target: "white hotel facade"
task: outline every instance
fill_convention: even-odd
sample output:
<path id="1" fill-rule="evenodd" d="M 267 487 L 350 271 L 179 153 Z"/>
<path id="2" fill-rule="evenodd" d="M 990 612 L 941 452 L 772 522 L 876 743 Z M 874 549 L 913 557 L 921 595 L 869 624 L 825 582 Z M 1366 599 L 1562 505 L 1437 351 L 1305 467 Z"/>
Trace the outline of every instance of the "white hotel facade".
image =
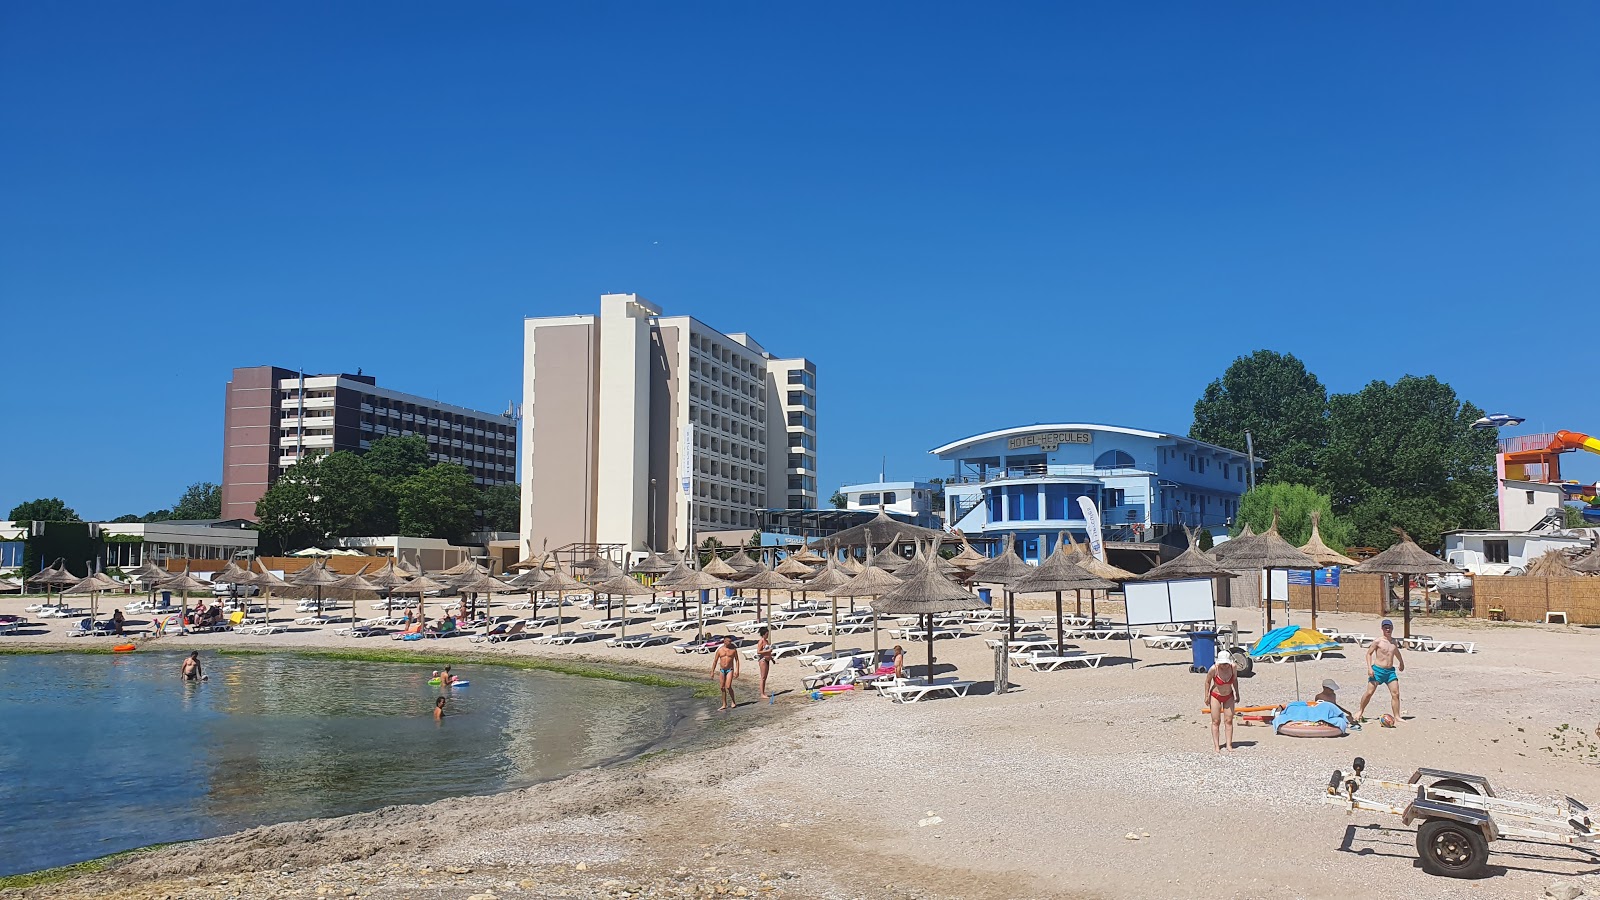
<path id="1" fill-rule="evenodd" d="M 521 538 L 525 554 L 577 544 L 620 544 L 630 551 L 683 547 L 691 533 L 755 530 L 765 508 L 816 508 L 816 369 L 807 359 L 775 357 L 746 333 L 722 333 L 689 316 L 663 316 L 661 309 L 635 294 L 602 294 L 599 313 L 525 319 Z"/>

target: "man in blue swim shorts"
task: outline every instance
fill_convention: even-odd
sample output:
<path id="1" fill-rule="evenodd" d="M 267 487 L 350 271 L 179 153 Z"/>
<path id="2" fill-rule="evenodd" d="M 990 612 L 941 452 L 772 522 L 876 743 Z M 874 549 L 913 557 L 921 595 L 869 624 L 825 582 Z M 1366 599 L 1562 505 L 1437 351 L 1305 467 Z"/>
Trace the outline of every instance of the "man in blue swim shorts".
<path id="1" fill-rule="evenodd" d="M 1404 671 L 1405 666 L 1400 648 L 1393 638 L 1393 622 L 1385 618 L 1381 624 L 1382 635 L 1372 642 L 1366 653 L 1366 661 L 1370 671 L 1368 686 L 1361 699 L 1357 714 L 1358 721 L 1363 721 L 1366 707 L 1380 685 L 1387 685 L 1390 693 L 1392 716 L 1397 726 L 1400 721 L 1400 692 L 1397 673 Z"/>

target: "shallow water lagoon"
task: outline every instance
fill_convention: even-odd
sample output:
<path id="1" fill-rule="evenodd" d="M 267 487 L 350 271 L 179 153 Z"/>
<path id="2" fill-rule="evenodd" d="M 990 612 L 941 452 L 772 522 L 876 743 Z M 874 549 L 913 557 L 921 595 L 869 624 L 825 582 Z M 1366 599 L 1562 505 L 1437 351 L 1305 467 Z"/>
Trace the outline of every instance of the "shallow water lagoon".
<path id="1" fill-rule="evenodd" d="M 177 677 L 184 653 L 140 652 L 117 656 L 64 654 L 0 657 L 0 807 L 0 875 L 31 871 L 161 842 L 216 836 L 263 824 L 353 813 L 385 806 L 520 787 L 642 752 L 670 735 L 683 719 L 689 692 L 597 679 L 479 666 L 455 666 L 471 687 L 449 690 L 444 721 L 431 717 L 440 688 L 427 684 L 433 666 L 270 656 L 225 656 L 201 652 L 208 681 L 188 684 Z"/>

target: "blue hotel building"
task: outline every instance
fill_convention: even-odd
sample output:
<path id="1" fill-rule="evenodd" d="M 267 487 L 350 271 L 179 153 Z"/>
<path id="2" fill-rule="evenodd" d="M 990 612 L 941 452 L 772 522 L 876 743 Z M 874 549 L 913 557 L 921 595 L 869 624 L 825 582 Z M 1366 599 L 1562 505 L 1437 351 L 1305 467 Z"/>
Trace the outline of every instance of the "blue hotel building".
<path id="1" fill-rule="evenodd" d="M 1089 497 L 1100 511 L 1105 539 L 1109 549 L 1158 551 L 1163 538 L 1184 526 L 1223 530 L 1231 523 L 1247 485 L 1247 454 L 1171 434 L 1117 426 L 1089 424 L 1040 424 L 987 432 L 962 439 L 929 451 L 953 465 L 945 486 L 946 522 L 970 536 L 1015 537 L 1021 557 L 1037 564 L 1053 550 L 1057 533 L 1068 529 L 1080 543 L 1086 539 L 1086 522 L 1077 498 Z"/>

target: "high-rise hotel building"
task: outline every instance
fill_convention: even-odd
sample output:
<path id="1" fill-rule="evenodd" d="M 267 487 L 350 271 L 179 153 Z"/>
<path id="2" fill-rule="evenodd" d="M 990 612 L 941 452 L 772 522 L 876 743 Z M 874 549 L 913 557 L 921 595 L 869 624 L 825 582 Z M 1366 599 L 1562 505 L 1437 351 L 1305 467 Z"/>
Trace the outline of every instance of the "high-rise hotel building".
<path id="1" fill-rule="evenodd" d="M 664 316 L 659 308 L 635 294 L 602 294 L 599 314 L 529 318 L 525 320 L 523 421 L 522 536 L 526 553 L 584 543 L 624 545 L 629 551 L 683 547 L 691 532 L 755 530 L 765 508 L 816 508 L 816 375 L 814 363 L 800 358 L 777 358 L 745 333 L 722 333 L 689 316 Z"/>
<path id="2" fill-rule="evenodd" d="M 379 387 L 372 376 L 343 374 L 308 375 L 278 366 L 235 368 L 225 391 L 225 433 L 223 479 L 221 490 L 222 518 L 255 519 L 255 504 L 284 470 L 308 455 L 344 450 L 363 453 L 374 439 L 385 436 L 420 435 L 427 440 L 430 461 L 462 464 L 480 487 L 516 482 L 516 424 L 509 415 L 478 411 Z"/>

